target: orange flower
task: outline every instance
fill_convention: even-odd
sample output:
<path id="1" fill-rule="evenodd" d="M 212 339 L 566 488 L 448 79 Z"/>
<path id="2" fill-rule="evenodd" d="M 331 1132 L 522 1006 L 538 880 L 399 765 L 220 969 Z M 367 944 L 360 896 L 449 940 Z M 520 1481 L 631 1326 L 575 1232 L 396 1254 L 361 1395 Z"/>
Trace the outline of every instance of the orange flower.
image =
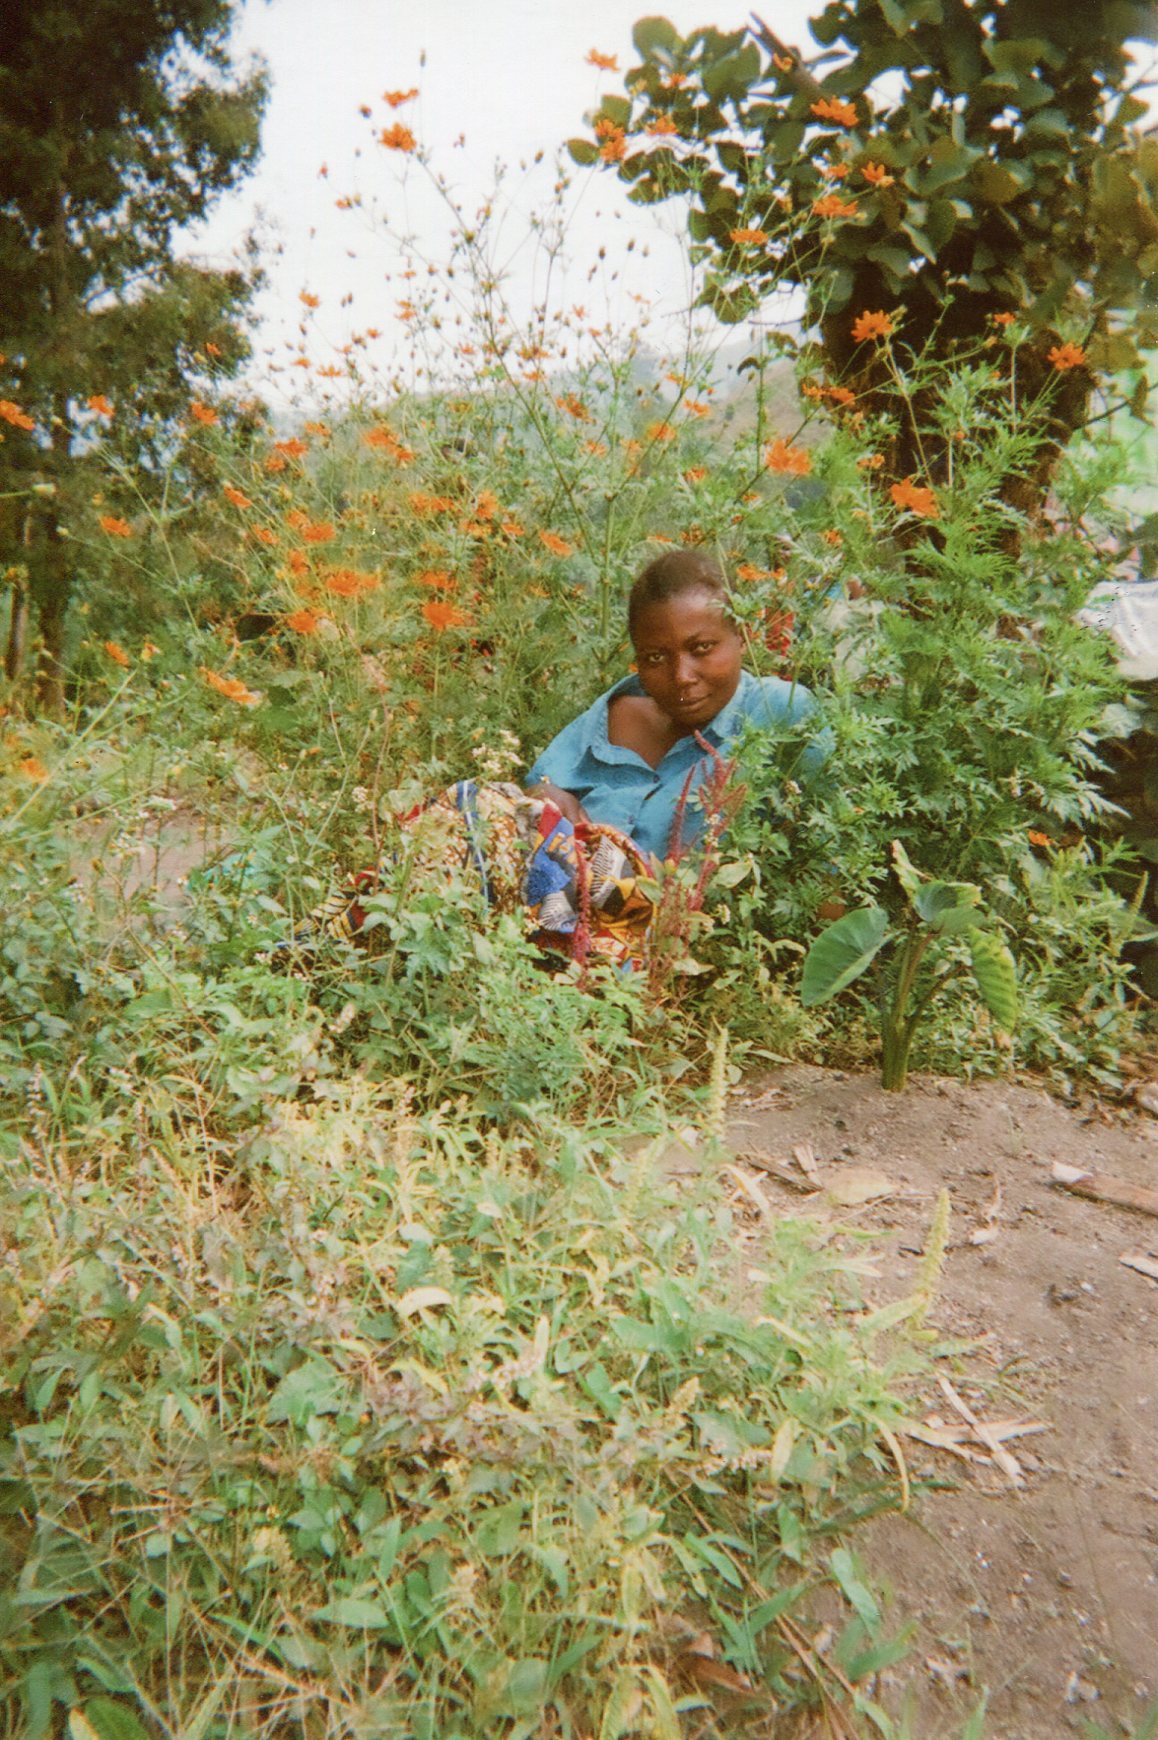
<path id="1" fill-rule="evenodd" d="M 794 62 L 792 57 L 773 52 L 772 59 L 773 65 L 778 71 L 786 73 L 792 69 Z"/>
<path id="2" fill-rule="evenodd" d="M 285 457 L 278 453 L 270 453 L 263 463 L 264 470 L 272 475 L 285 470 L 288 462 Z"/>
<path id="3" fill-rule="evenodd" d="M 501 524 L 501 531 L 507 536 L 511 538 L 517 538 L 522 536 L 524 532 L 524 528 L 517 520 L 511 519 L 506 519 Z"/>
<path id="4" fill-rule="evenodd" d="M 400 123 L 396 123 L 391 127 L 383 130 L 379 136 L 379 143 L 389 149 L 411 154 L 416 149 L 417 141 L 410 129 Z"/>
<path id="5" fill-rule="evenodd" d="M 691 484 L 696 484 L 702 481 L 708 475 L 707 468 L 703 466 L 688 467 L 682 474 L 685 481 Z"/>
<path id="6" fill-rule="evenodd" d="M 576 393 L 568 393 L 556 398 L 556 403 L 559 408 L 565 411 L 578 421 L 587 422 L 592 420 L 591 413 Z"/>
<path id="7" fill-rule="evenodd" d="M 479 495 L 475 504 L 474 511 L 475 517 L 481 521 L 492 521 L 498 513 L 500 505 L 497 497 L 489 490 L 483 490 Z"/>
<path id="8" fill-rule="evenodd" d="M 302 550 L 294 549 L 288 553 L 288 566 L 293 575 L 301 577 L 310 571 L 310 560 Z"/>
<path id="9" fill-rule="evenodd" d="M 245 683 L 238 679 L 225 677 L 203 666 L 199 667 L 201 676 L 209 686 L 226 698 L 240 705 L 251 707 L 258 705 L 263 698 L 260 693 L 250 690 Z"/>
<path id="10" fill-rule="evenodd" d="M 600 121 L 596 127 L 596 134 L 604 140 L 599 149 L 600 159 L 606 163 L 622 162 L 626 154 L 626 138 L 623 130 L 608 121 Z"/>
<path id="11" fill-rule="evenodd" d="M 102 394 L 90 395 L 87 401 L 88 408 L 98 415 L 107 418 L 112 418 L 114 414 L 114 406 L 106 396 Z"/>
<path id="12" fill-rule="evenodd" d="M 1006 328 L 1013 324 L 1016 318 L 1015 313 L 1008 311 L 1002 311 L 992 314 L 991 319 L 993 324 L 1001 327 Z"/>
<path id="13" fill-rule="evenodd" d="M 221 349 L 217 344 L 211 341 L 206 341 L 204 345 L 204 349 L 207 355 L 213 358 L 219 358 L 222 354 Z"/>
<path id="14" fill-rule="evenodd" d="M 285 516 L 287 525 L 295 530 L 299 530 L 309 523 L 308 515 L 300 508 L 294 508 Z"/>
<path id="15" fill-rule="evenodd" d="M 336 379 L 342 377 L 344 372 L 342 368 L 337 365 L 331 364 L 319 366 L 315 372 L 321 378 Z"/>
<path id="16" fill-rule="evenodd" d="M 937 519 L 940 511 L 934 491 L 928 487 L 915 485 L 910 477 L 890 486 L 890 495 L 895 505 L 903 511 L 909 510 L 919 517 Z"/>
<path id="17" fill-rule="evenodd" d="M 332 542 L 336 536 L 336 530 L 333 524 L 329 522 L 311 522 L 302 527 L 302 537 L 305 542 L 311 544 L 318 544 Z"/>
<path id="18" fill-rule="evenodd" d="M 843 386 L 831 386 L 826 389 L 828 398 L 837 405 L 846 406 L 855 403 L 856 395 L 851 389 Z"/>
<path id="19" fill-rule="evenodd" d="M 841 547 L 843 543 L 843 535 L 837 528 L 830 528 L 823 531 L 821 535 L 824 542 L 833 547 Z"/>
<path id="20" fill-rule="evenodd" d="M 616 56 L 603 54 L 593 48 L 589 52 L 586 57 L 586 63 L 600 70 L 615 72 L 619 70 Z"/>
<path id="21" fill-rule="evenodd" d="M 1060 373 L 1085 364 L 1087 355 L 1082 347 L 1068 341 L 1054 346 L 1047 354 L 1047 359 Z"/>
<path id="22" fill-rule="evenodd" d="M 307 609 L 299 609 L 288 614 L 284 619 L 286 627 L 296 633 L 309 635 L 316 632 L 319 624 L 320 618 L 317 613 Z"/>
<path id="23" fill-rule="evenodd" d="M 130 668 L 131 660 L 123 648 L 113 640 L 107 640 L 103 642 L 103 649 L 113 662 L 123 668 Z"/>
<path id="24" fill-rule="evenodd" d="M 1030 843 L 1039 847 L 1049 847 L 1053 843 L 1051 837 L 1047 834 L 1039 830 L 1031 829 L 1027 831 L 1027 837 Z"/>
<path id="25" fill-rule="evenodd" d="M 843 162 L 831 164 L 823 164 L 820 168 L 821 177 L 829 181 L 840 181 L 846 179 L 850 171 L 850 164 Z"/>
<path id="26" fill-rule="evenodd" d="M 744 582 L 755 582 L 769 579 L 773 577 L 772 571 L 760 568 L 750 563 L 744 563 L 737 566 L 735 571 L 737 579 Z"/>
<path id="27" fill-rule="evenodd" d="M 421 615 L 431 627 L 440 632 L 452 627 L 460 627 L 468 624 L 470 618 L 451 603 L 432 598 L 421 605 Z"/>
<path id="28" fill-rule="evenodd" d="M 884 455 L 880 453 L 872 453 L 860 457 L 857 461 L 858 468 L 864 470 L 878 470 L 884 465 Z"/>
<path id="29" fill-rule="evenodd" d="M 304 290 L 299 293 L 299 299 L 308 309 L 317 309 L 320 305 L 320 298 L 315 294 Z"/>
<path id="30" fill-rule="evenodd" d="M 415 491 L 410 493 L 408 499 L 412 510 L 422 518 L 455 512 L 456 504 L 452 497 L 429 495 L 423 492 Z"/>
<path id="31" fill-rule="evenodd" d="M 277 535 L 269 528 L 262 526 L 250 527 L 250 534 L 256 541 L 265 546 L 270 547 L 274 546 L 278 543 Z"/>
<path id="32" fill-rule="evenodd" d="M 862 342 L 875 338 L 884 338 L 889 336 L 895 331 L 895 325 L 891 317 L 883 311 L 871 311 L 865 310 L 855 320 L 851 329 L 854 342 Z"/>
<path id="33" fill-rule="evenodd" d="M 419 91 L 417 87 L 413 87 L 405 91 L 388 91 L 382 93 L 382 100 L 392 109 L 396 109 L 418 97 Z"/>
<path id="34" fill-rule="evenodd" d="M 769 239 L 767 234 L 763 229 L 756 227 L 743 227 L 730 231 L 730 240 L 737 245 L 765 245 Z"/>
<path id="35" fill-rule="evenodd" d="M 811 104 L 811 113 L 818 118 L 831 121 L 839 125 L 850 127 L 856 125 L 858 117 L 855 105 L 840 98 L 823 98 Z"/>
<path id="36" fill-rule="evenodd" d="M 5 399 L 0 399 L 0 418 L 14 427 L 29 431 L 35 428 L 35 422 L 18 405 Z"/>
<path id="37" fill-rule="evenodd" d="M 38 757 L 31 755 L 21 760 L 19 764 L 19 770 L 24 777 L 36 783 L 42 783 L 48 780 L 50 776 L 49 771 Z"/>
<path id="38" fill-rule="evenodd" d="M 235 507 L 242 510 L 252 508 L 253 502 L 239 490 L 229 485 L 223 485 L 223 492 L 227 500 Z"/>
<path id="39" fill-rule="evenodd" d="M 844 201 L 835 192 L 825 195 L 813 202 L 812 210 L 814 215 L 824 218 L 841 218 L 856 215 L 858 208 L 855 201 Z"/>
<path id="40" fill-rule="evenodd" d="M 676 432 L 673 426 L 664 420 L 650 424 L 646 429 L 645 434 L 646 438 L 656 443 L 665 444 L 675 439 Z"/>
<path id="41" fill-rule="evenodd" d="M 111 536 L 124 539 L 131 538 L 134 534 L 131 526 L 125 519 L 110 515 L 101 515 L 98 522 L 102 530 Z"/>
<path id="42" fill-rule="evenodd" d="M 306 421 L 303 425 L 304 433 L 323 439 L 328 439 L 331 433 L 330 427 L 326 423 L 317 421 Z"/>
<path id="43" fill-rule="evenodd" d="M 560 536 L 551 531 L 539 530 L 538 535 L 541 542 L 547 550 L 557 557 L 564 558 L 573 554 L 573 546 Z"/>
<path id="44" fill-rule="evenodd" d="M 685 403 L 684 407 L 689 415 L 700 419 L 707 418 L 710 414 L 710 408 L 707 404 L 689 399 Z"/>
<path id="45" fill-rule="evenodd" d="M 780 437 L 772 442 L 766 454 L 765 461 L 766 468 L 776 473 L 806 477 L 811 471 L 811 456 L 807 450 L 793 446 Z"/>
<path id="46" fill-rule="evenodd" d="M 666 114 L 660 114 L 645 125 L 645 132 L 650 135 L 668 136 L 676 134 L 678 130 L 677 124 L 671 116 Z"/>
<path id="47" fill-rule="evenodd" d="M 882 187 L 892 185 L 895 179 L 883 164 L 870 161 L 862 165 L 861 172 L 865 180 L 875 187 Z"/>
<path id="48" fill-rule="evenodd" d="M 308 444 L 295 437 L 274 442 L 273 446 L 275 451 L 289 458 L 300 458 L 309 452 Z"/>
<path id="49" fill-rule="evenodd" d="M 324 583 L 327 589 L 337 596 L 348 597 L 355 597 L 378 589 L 381 583 L 377 574 L 345 568 L 339 568 L 328 570 Z"/>
<path id="50" fill-rule="evenodd" d="M 427 570 L 415 576 L 416 583 L 436 591 L 453 591 L 457 585 L 450 572 L 443 570 Z"/>
<path id="51" fill-rule="evenodd" d="M 140 647 L 139 656 L 142 662 L 149 663 L 155 657 L 159 655 L 161 649 L 154 643 L 149 640 L 145 640 Z"/>
<path id="52" fill-rule="evenodd" d="M 216 425 L 219 421 L 218 415 L 215 410 L 199 401 L 195 400 L 190 404 L 189 412 L 194 421 L 205 426 Z"/>
<path id="53" fill-rule="evenodd" d="M 597 457 L 604 457 L 608 452 L 608 448 L 605 443 L 597 440 L 589 440 L 584 443 L 584 451 Z"/>

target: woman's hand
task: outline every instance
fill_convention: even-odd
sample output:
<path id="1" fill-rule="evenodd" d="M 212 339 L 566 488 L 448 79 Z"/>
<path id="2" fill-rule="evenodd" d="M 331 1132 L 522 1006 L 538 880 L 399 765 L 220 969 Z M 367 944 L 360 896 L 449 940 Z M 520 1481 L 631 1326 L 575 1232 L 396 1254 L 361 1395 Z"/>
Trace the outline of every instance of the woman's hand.
<path id="1" fill-rule="evenodd" d="M 546 780 L 542 780 L 530 789 L 530 795 L 553 803 L 574 826 L 589 819 L 579 800 L 574 794 L 559 787 Z"/>

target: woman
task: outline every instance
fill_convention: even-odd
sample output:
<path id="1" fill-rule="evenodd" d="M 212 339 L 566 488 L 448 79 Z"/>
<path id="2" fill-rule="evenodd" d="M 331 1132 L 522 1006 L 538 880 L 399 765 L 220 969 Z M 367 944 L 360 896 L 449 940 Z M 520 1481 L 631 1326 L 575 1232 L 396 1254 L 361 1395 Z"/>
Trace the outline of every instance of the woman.
<path id="1" fill-rule="evenodd" d="M 686 787 L 692 795 L 711 769 L 703 743 L 718 751 L 738 735 L 746 724 L 797 725 L 814 709 L 809 690 L 774 677 L 757 678 L 742 669 L 743 641 L 727 610 L 727 585 L 720 568 L 708 557 L 692 550 L 662 554 L 642 571 L 629 596 L 628 625 L 637 671 L 616 684 L 555 738 L 530 771 L 530 790 L 552 801 L 574 823 L 583 819 L 608 824 L 628 835 L 641 850 L 659 859 L 678 855 L 704 826 L 697 806 L 680 803 Z M 825 760 L 825 746 L 818 741 L 805 747 L 799 765 L 807 777 Z M 681 839 L 672 838 L 677 811 L 682 816 Z"/>
<path id="2" fill-rule="evenodd" d="M 488 906 L 508 910 L 521 905 L 536 943 L 583 960 L 591 950 L 617 961 L 637 963 L 645 957 L 652 903 L 637 885 L 657 861 L 680 856 L 706 825 L 695 794 L 719 762 L 719 752 L 748 725 L 797 725 L 815 705 L 808 690 L 773 677 L 757 678 L 742 669 L 743 641 L 728 611 L 728 587 L 719 566 L 700 552 L 666 552 L 643 569 L 628 598 L 628 626 L 638 667 L 559 733 L 531 769 L 527 793 L 514 786 L 461 781 L 404 821 L 412 874 L 452 874 L 473 863 Z M 372 872 L 311 915 L 312 928 L 349 939 L 362 925 L 361 901 L 379 879 Z M 801 752 L 800 769 L 807 777 L 825 758 L 823 742 L 812 742 Z"/>

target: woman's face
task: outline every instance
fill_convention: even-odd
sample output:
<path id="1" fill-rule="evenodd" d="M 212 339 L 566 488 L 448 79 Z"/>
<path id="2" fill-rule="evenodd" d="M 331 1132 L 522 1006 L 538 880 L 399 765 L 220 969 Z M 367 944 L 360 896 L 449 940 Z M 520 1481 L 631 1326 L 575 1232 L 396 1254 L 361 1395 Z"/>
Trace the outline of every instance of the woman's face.
<path id="1" fill-rule="evenodd" d="M 728 620 L 715 594 L 698 587 L 640 611 L 633 636 L 639 678 L 645 691 L 667 717 L 685 733 L 706 726 L 734 695 L 741 675 L 743 646 L 740 636 Z"/>

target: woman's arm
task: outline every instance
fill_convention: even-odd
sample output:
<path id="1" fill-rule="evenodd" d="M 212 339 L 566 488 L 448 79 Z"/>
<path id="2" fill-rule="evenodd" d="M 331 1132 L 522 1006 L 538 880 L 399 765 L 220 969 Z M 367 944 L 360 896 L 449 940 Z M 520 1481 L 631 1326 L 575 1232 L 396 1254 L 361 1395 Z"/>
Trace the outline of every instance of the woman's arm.
<path id="1" fill-rule="evenodd" d="M 568 820 L 575 824 L 589 819 L 577 796 L 544 778 L 537 781 L 528 788 L 530 795 L 552 802 Z"/>

